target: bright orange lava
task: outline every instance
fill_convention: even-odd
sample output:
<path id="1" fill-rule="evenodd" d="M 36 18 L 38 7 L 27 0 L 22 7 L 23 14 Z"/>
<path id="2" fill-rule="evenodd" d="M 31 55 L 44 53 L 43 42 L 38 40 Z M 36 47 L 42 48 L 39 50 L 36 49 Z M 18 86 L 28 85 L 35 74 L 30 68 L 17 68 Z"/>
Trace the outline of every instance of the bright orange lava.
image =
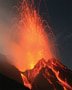
<path id="1" fill-rule="evenodd" d="M 42 20 L 38 14 L 35 8 L 28 2 L 26 1 L 28 0 L 23 0 L 23 1 L 20 8 L 20 19 L 18 24 L 19 34 L 19 40 L 18 44 L 13 44 L 12 47 L 12 56 L 15 61 L 14 60 L 14 64 L 19 70 L 24 72 L 25 71 L 29 69 L 29 70 L 34 68 L 34 67 L 40 59 L 44 58 L 46 61 L 51 58 L 55 57 L 54 54 L 53 49 L 56 47 L 53 47 L 53 42 L 52 44 L 51 40 L 48 35 L 45 31 L 46 27 L 45 29 L 45 25 L 44 25 Z M 72 90 L 72 87 L 67 83 L 65 82 L 67 81 L 63 81 L 59 76 L 59 71 L 56 71 L 54 68 L 54 64 L 56 67 L 55 63 L 51 62 L 50 66 L 48 65 L 49 68 L 51 68 L 51 69 L 55 75 L 57 79 L 64 88 L 64 90 L 68 89 L 67 88 L 71 90 Z M 31 90 L 31 84 L 28 82 L 27 77 L 25 77 L 22 73 L 21 75 L 24 81 L 24 85 L 29 87 Z M 42 67 L 40 66 L 36 69 L 38 70 L 35 69 L 34 73 L 32 73 L 31 77 L 33 76 L 35 78 L 37 74 L 38 74 Z M 40 65 L 45 65 L 43 67 L 47 66 L 45 62 L 42 64 Z M 50 80 L 49 82 L 51 83 Z M 32 1 L 33 3 L 33 0 Z M 47 73 L 48 75 L 48 72 Z"/>
<path id="2" fill-rule="evenodd" d="M 52 51 L 54 47 L 52 47 L 51 42 L 47 35 L 45 31 L 45 25 L 44 27 L 43 22 L 37 12 L 34 8 L 33 6 L 32 8 L 32 3 L 30 6 L 30 3 L 25 0 L 24 0 L 21 5 L 20 10 L 20 19 L 18 25 L 20 35 L 19 38 L 19 45 L 14 45 L 13 52 L 13 56 L 16 62 L 15 61 L 15 65 L 20 71 L 24 71 L 28 69 L 32 69 L 34 66 L 38 61 L 39 60 L 42 58 L 45 58 L 47 60 L 50 58 L 54 57 L 53 51 Z"/>
<path id="3" fill-rule="evenodd" d="M 28 88 L 32 89 L 32 85 L 33 83 L 32 83 L 34 79 L 37 77 L 38 74 L 40 74 L 40 72 L 42 68 L 45 68 L 45 73 L 42 73 L 42 74 L 44 77 L 49 83 L 48 84 L 50 83 L 53 86 L 53 90 L 58 90 L 56 87 L 56 86 L 54 86 L 55 83 L 54 82 L 58 82 L 63 87 L 63 90 L 72 90 L 72 86 L 66 81 L 67 78 L 65 77 L 65 79 L 63 80 L 62 77 L 60 77 L 60 75 L 63 75 L 60 70 L 58 69 L 58 65 L 62 70 L 65 70 L 65 66 L 62 65 L 62 63 L 61 63 L 59 61 L 55 59 L 53 60 L 52 58 L 51 60 L 48 60 L 48 62 L 46 62 L 44 59 L 41 59 L 32 70 L 26 72 L 28 72 L 28 75 L 26 76 L 24 73 L 21 73 L 22 79 L 23 79 L 24 83 L 25 86 L 27 86 Z M 52 80 L 53 78 L 52 77 L 54 77 L 50 72 L 50 71 L 47 71 L 47 68 L 48 70 L 50 69 L 50 70 L 52 70 L 52 71 L 57 79 L 57 81 L 56 81 L 56 78 L 54 82 Z M 48 68 L 50 68 L 48 69 Z M 56 69 L 57 69 L 57 70 Z M 52 79 L 51 79 L 52 78 Z"/>

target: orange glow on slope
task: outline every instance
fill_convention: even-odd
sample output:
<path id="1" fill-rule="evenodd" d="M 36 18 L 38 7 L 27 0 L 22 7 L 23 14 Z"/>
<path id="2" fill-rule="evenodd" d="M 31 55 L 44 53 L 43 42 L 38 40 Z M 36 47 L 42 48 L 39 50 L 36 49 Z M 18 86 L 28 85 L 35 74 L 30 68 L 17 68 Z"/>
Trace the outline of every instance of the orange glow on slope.
<path id="1" fill-rule="evenodd" d="M 26 75 L 25 77 L 22 73 L 21 76 L 23 80 L 25 86 L 31 89 L 32 87 L 30 83 L 28 81 L 26 77 Z"/>
<path id="2" fill-rule="evenodd" d="M 55 86 L 55 82 L 58 82 L 63 87 L 63 90 L 72 90 L 72 86 L 66 80 L 62 79 L 62 77 L 59 76 L 64 74 L 60 72 L 60 70 L 58 69 L 58 65 L 63 70 L 64 69 L 65 70 L 65 67 L 58 61 L 56 59 L 51 59 L 51 60 L 49 60 L 47 62 L 44 59 L 41 59 L 32 70 L 29 71 L 29 70 L 27 71 L 28 74 L 27 75 L 25 75 L 25 72 L 21 74 L 22 77 L 23 78 L 24 84 L 25 86 L 27 86 L 28 88 L 32 89 L 32 85 L 33 85 L 34 79 L 36 79 L 36 77 L 38 76 L 38 74 L 40 74 L 40 72 L 42 70 L 42 68 L 45 68 L 45 73 L 44 72 L 42 74 L 46 80 L 48 80 L 49 83 L 48 84 L 50 83 L 53 87 L 54 90 L 59 90 L 56 88 L 56 86 Z M 52 71 L 54 74 L 53 76 L 52 73 L 50 73 Z M 52 81 L 53 79 L 55 79 L 55 81 Z M 50 69 L 51 71 L 48 71 Z M 67 79 L 66 77 L 65 78 Z M 56 79 L 55 78 L 56 78 Z M 57 80 L 56 79 L 57 79 Z"/>
<path id="3" fill-rule="evenodd" d="M 55 70 L 55 68 L 57 65 L 57 61 L 51 61 L 50 65 L 48 65 L 49 69 L 50 67 L 51 69 L 54 73 L 56 77 L 62 86 L 63 86 L 64 90 L 72 90 L 72 86 L 69 85 L 66 81 L 67 80 L 62 80 L 62 78 L 58 75 L 62 74 L 57 70 Z M 63 68 L 61 69 L 65 68 L 60 64 L 59 65 Z"/>
<path id="4" fill-rule="evenodd" d="M 31 4 L 25 0 L 23 0 L 23 1 L 20 8 L 20 19 L 18 24 L 19 34 L 19 41 L 17 46 L 17 44 L 13 44 L 13 48 L 11 52 L 14 52 L 12 53 L 14 60 L 15 58 L 15 62 L 14 62 L 16 67 L 21 71 L 24 71 L 28 69 L 32 69 L 34 66 L 38 61 L 39 60 L 42 58 L 45 58 L 47 60 L 50 58 L 54 57 L 54 54 L 52 50 L 54 49 L 53 45 L 50 40 L 50 39 L 46 33 L 45 30 L 45 25 L 43 25 L 43 22 L 40 17 L 37 13 L 37 12 L 32 5 L 33 4 L 29 5 Z"/>
<path id="5" fill-rule="evenodd" d="M 55 57 L 54 52 L 55 51 L 53 51 L 55 47 L 54 46 L 50 38 L 49 39 L 49 34 L 46 33 L 45 30 L 46 29 L 43 21 L 38 14 L 36 10 L 32 5 L 32 3 L 30 6 L 30 4 L 27 0 L 23 0 L 23 1 L 20 8 L 20 19 L 18 23 L 17 27 L 19 31 L 19 38 L 18 43 L 11 42 L 10 41 L 9 46 L 6 51 L 10 48 L 11 53 L 8 53 L 10 56 L 14 61 L 11 63 L 13 64 L 21 71 L 21 75 L 24 82 L 24 85 L 30 88 L 31 90 L 33 82 L 33 81 L 40 72 L 43 67 L 45 69 L 45 73 L 43 73 L 44 78 L 46 78 L 50 84 L 54 86 L 53 84 L 54 84 L 49 77 L 53 77 L 47 69 L 49 70 L 49 69 L 54 73 L 54 77 L 56 78 L 58 83 L 62 86 L 64 90 L 72 90 L 72 86 L 68 84 L 68 82 L 67 81 L 62 79 L 60 76 L 62 74 L 58 69 L 56 66 L 59 66 L 63 71 L 64 67 L 64 66 L 56 61 L 57 60 L 54 60 L 50 59 Z M 28 73 L 28 76 L 25 75 L 25 71 L 29 72 Z M 4 39 L 8 40 L 10 38 L 7 38 L 8 36 Z M 33 1 L 35 0 L 32 0 L 33 4 L 34 2 Z M 56 90 L 55 86 L 54 89 L 55 90 Z M 8 43 L 7 40 L 6 43 Z M 43 58 L 45 59 L 42 59 Z"/>
<path id="6" fill-rule="evenodd" d="M 25 73 L 21 73 L 22 78 L 24 82 L 24 85 L 30 88 L 31 90 L 32 86 L 32 83 L 33 81 L 40 72 L 40 71 L 42 68 L 46 68 L 46 67 L 51 69 L 51 70 L 54 74 L 56 78 L 60 84 L 62 87 L 63 85 L 64 90 L 72 90 L 72 88 L 66 81 L 61 79 L 62 78 L 58 75 L 60 75 L 60 71 L 59 70 L 55 70 L 55 67 L 59 65 L 63 70 L 63 66 L 60 64 L 56 62 L 56 60 L 53 62 L 51 58 L 54 58 L 55 56 L 54 51 L 53 51 L 55 48 L 51 40 L 51 38 L 49 38 L 49 34 L 46 33 L 45 30 L 46 29 L 43 21 L 38 14 L 36 10 L 32 5 L 33 4 L 29 5 L 31 4 L 25 0 L 23 0 L 23 1 L 20 8 L 20 16 L 19 21 L 17 27 L 19 31 L 19 35 L 18 39 L 19 37 L 18 43 L 11 42 L 10 45 L 11 47 L 10 51 L 11 49 L 10 55 L 13 60 L 13 62 L 12 62 L 21 72 L 25 72 L 25 71 L 29 70 L 32 72 L 28 72 L 28 76 L 27 77 L 23 74 Z M 44 76 L 48 81 L 51 85 L 53 84 L 49 77 L 52 76 L 49 72 L 45 70 L 46 71 L 44 75 L 43 73 Z M 34 66 L 39 62 L 39 63 L 35 68 Z M 56 90 L 55 86 L 54 89 Z M 41 59 L 44 58 L 44 60 Z M 33 0 L 32 1 L 34 4 Z M 29 81 L 30 79 L 30 83 Z M 42 61 L 39 61 L 40 60 Z"/>

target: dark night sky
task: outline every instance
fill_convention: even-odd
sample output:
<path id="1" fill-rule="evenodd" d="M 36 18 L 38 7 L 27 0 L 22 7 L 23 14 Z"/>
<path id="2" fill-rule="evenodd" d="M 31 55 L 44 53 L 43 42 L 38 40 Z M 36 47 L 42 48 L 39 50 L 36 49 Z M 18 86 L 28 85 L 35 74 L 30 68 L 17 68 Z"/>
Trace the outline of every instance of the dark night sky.
<path id="1" fill-rule="evenodd" d="M 48 2 L 47 6 L 48 6 L 49 13 L 50 19 L 52 23 L 56 37 L 58 45 L 60 51 L 60 55 L 62 59 L 62 60 L 64 63 L 65 64 L 71 68 L 72 70 L 72 4 L 71 0 L 47 0 Z"/>
<path id="2" fill-rule="evenodd" d="M 70 0 L 42 0 L 40 7 L 40 11 L 41 15 L 45 17 L 45 20 L 46 18 L 48 22 L 49 21 L 52 26 L 54 34 L 55 34 L 57 42 L 60 55 L 62 62 L 70 68 L 72 69 L 72 1 Z"/>
<path id="3" fill-rule="evenodd" d="M 55 33 L 56 37 L 59 50 L 61 58 L 62 58 L 62 62 L 70 68 L 72 69 L 72 0 L 42 0 L 40 4 L 40 14 L 45 17 L 45 19 L 49 20 L 53 28 L 53 32 Z M 8 1 L 8 4 L 5 6 L 9 8 L 11 7 L 9 6 L 12 6 L 16 4 L 16 2 L 20 1 L 18 0 L 8 0 L 4 1 L 6 0 L 2 0 L 2 2 L 7 3 L 7 1 Z M 38 1 L 40 0 L 36 0 Z"/>

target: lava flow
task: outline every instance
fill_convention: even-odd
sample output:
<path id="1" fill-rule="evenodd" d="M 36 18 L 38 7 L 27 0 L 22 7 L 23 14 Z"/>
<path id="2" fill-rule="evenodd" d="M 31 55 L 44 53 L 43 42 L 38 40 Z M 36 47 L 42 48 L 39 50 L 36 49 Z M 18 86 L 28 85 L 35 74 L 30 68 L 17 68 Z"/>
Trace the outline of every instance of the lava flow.
<path id="1" fill-rule="evenodd" d="M 46 63 L 46 60 L 42 59 L 36 64 L 34 68 L 21 73 L 22 79 L 23 77 L 24 85 L 28 87 L 32 90 L 45 90 L 43 89 L 48 90 L 72 90 L 72 71 L 71 71 L 58 60 L 51 58 L 53 59 L 49 59 Z"/>
<path id="2" fill-rule="evenodd" d="M 49 35 L 49 34 L 46 33 L 45 30 L 46 29 L 43 21 L 40 16 L 37 12 L 36 7 L 35 9 L 33 2 L 34 4 L 33 0 L 23 0 L 19 9 L 20 17 L 18 24 L 19 34 L 20 32 L 19 39 L 19 46 L 17 47 L 14 46 L 15 48 L 13 53 L 15 61 L 16 60 L 18 61 L 16 62 L 15 62 L 15 66 L 21 71 L 21 75 L 24 82 L 24 85 L 28 87 L 32 90 L 45 90 L 43 89 L 48 90 L 72 90 L 72 79 L 70 83 L 68 80 L 68 77 L 66 76 L 68 73 L 66 67 L 61 64 L 60 62 L 55 59 L 52 59 L 57 57 L 55 57 L 54 48 L 55 50 L 54 44 Z M 51 30 L 50 28 L 50 27 L 47 29 Z M 51 32 L 53 31 L 49 31 Z M 50 35 L 52 35 L 51 33 Z M 45 59 L 42 59 L 43 58 Z"/>

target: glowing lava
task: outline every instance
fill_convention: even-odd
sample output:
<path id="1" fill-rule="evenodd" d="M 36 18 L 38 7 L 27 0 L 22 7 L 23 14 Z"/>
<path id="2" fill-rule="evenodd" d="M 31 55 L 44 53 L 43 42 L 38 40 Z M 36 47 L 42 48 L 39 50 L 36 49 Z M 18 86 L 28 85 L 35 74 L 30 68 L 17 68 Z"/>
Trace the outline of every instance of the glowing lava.
<path id="1" fill-rule="evenodd" d="M 67 82 L 63 80 L 59 77 L 60 71 L 55 70 L 55 67 L 59 65 L 63 69 L 62 65 L 58 63 L 55 60 L 54 62 L 49 58 L 53 58 L 55 57 L 54 55 L 53 48 L 54 48 L 50 38 L 49 37 L 46 33 L 45 30 L 45 25 L 44 25 L 42 20 L 38 14 L 36 10 L 32 5 L 32 4 L 29 3 L 29 1 L 24 0 L 21 5 L 20 10 L 21 10 L 20 15 L 20 19 L 18 24 L 19 26 L 20 37 L 19 44 L 20 50 L 19 54 L 17 54 L 17 57 L 14 57 L 19 61 L 17 62 L 16 63 L 16 67 L 21 71 L 23 71 L 30 70 L 26 76 L 25 73 L 21 73 L 22 78 L 24 82 L 24 85 L 30 88 L 31 90 L 33 86 L 32 85 L 36 77 L 40 72 L 40 71 L 42 68 L 46 68 L 51 70 L 51 72 L 55 75 L 53 76 L 45 70 L 47 72 L 43 74 L 44 76 L 53 87 L 53 90 L 58 90 L 55 87 L 54 82 L 48 77 L 52 77 L 52 78 L 57 80 L 58 84 L 61 85 L 64 90 L 69 89 L 67 90 L 71 90 L 72 88 Z M 42 59 L 43 57 L 45 61 L 41 61 L 36 68 L 34 67 L 40 59 Z M 50 62 L 48 62 L 48 59 L 50 59 Z M 14 49 L 17 51 L 16 48 Z M 20 60 L 21 57 L 21 62 Z M 15 52 L 17 53 L 19 52 Z"/>
<path id="2" fill-rule="evenodd" d="M 18 43 L 12 43 L 12 42 L 10 43 L 11 47 L 11 51 L 10 54 L 12 55 L 10 55 L 13 60 L 13 64 L 20 70 L 22 78 L 24 82 L 24 85 L 28 87 L 33 90 L 38 90 L 36 89 L 32 89 L 33 87 L 34 82 L 39 74 L 40 74 L 42 69 L 45 70 L 42 73 L 43 78 L 46 78 L 47 82 L 47 86 L 50 85 L 51 89 L 48 90 L 59 90 L 56 87 L 56 85 L 58 85 L 62 88 L 64 88 L 61 90 L 72 90 L 72 88 L 70 84 L 65 80 L 61 77 L 59 76 L 65 74 L 60 72 L 62 71 L 66 73 L 66 69 L 60 62 L 55 60 L 56 59 L 50 59 L 52 58 L 56 58 L 55 55 L 55 53 L 56 52 L 53 41 L 52 40 L 50 37 L 50 35 L 52 35 L 51 31 L 50 30 L 50 34 L 45 32 L 46 28 L 46 26 L 45 26 L 43 21 L 37 12 L 37 11 L 33 4 L 34 3 L 33 0 L 23 0 L 19 9 L 19 20 L 17 26 L 18 31 L 19 35 Z M 51 30 L 49 27 L 47 28 Z M 42 89 L 44 90 L 46 88 Z M 54 53 L 54 49 L 55 51 Z M 43 58 L 45 59 L 42 59 Z M 44 82 L 43 83 L 44 85 Z"/>
<path id="3" fill-rule="evenodd" d="M 72 80 L 70 84 L 68 81 L 68 76 L 67 75 L 71 72 L 67 71 L 67 68 L 58 60 L 51 58 L 53 59 L 48 60 L 47 62 L 43 59 L 40 60 L 35 66 L 32 70 L 27 70 L 26 72 L 22 72 L 21 76 L 22 76 L 24 83 L 24 85 L 28 87 L 32 90 L 35 90 L 33 89 L 38 90 L 43 90 L 41 89 L 36 89 L 35 87 L 40 87 L 43 83 L 44 85 L 44 86 L 43 86 L 46 90 L 72 90 L 72 85 L 71 87 Z M 43 81 L 42 80 L 42 78 L 47 80 L 48 82 L 47 83 Z M 50 86 L 46 87 L 45 88 L 45 85 L 46 84 Z M 62 77 L 63 75 L 64 77 L 65 78 Z M 41 79 L 39 78 L 40 76 L 41 78 Z M 40 81 L 41 83 L 41 84 L 40 86 Z M 37 78 L 37 82 L 36 80 Z M 34 85 L 35 82 L 35 86 Z M 51 89 L 48 89 L 49 88 Z"/>
<path id="4" fill-rule="evenodd" d="M 21 6 L 19 10 L 20 16 L 19 22 L 18 23 L 19 35 L 19 39 L 18 43 L 19 43 L 18 45 L 14 45 L 13 51 L 11 52 L 13 52 L 13 56 L 16 62 L 15 61 L 15 66 L 21 71 L 26 71 L 24 70 L 32 69 L 34 66 L 41 58 L 45 58 L 45 60 L 49 60 L 47 59 L 54 57 L 54 55 L 53 51 L 55 47 L 53 47 L 53 42 L 52 44 L 51 40 L 45 31 L 45 25 L 44 25 L 42 20 L 38 14 L 35 8 L 32 4 L 32 3 L 31 1 L 31 5 L 29 1 L 30 0 L 23 0 L 23 3 L 22 1 Z"/>

